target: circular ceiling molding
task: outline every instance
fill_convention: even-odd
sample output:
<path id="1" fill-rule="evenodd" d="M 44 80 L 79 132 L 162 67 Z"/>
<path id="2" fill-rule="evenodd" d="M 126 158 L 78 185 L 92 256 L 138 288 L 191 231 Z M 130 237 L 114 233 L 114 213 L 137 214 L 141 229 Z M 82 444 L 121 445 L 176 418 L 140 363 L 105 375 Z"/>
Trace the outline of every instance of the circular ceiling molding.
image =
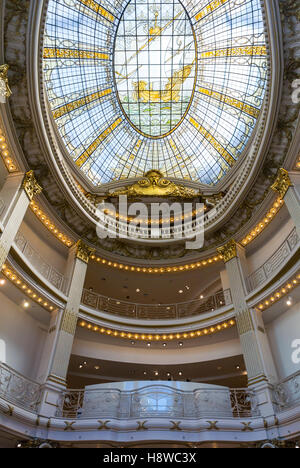
<path id="1" fill-rule="evenodd" d="M 246 151 L 261 113 L 269 77 L 269 59 L 261 0 L 220 1 L 174 0 L 159 1 L 149 0 L 112 1 L 68 0 L 49 0 L 44 32 L 43 57 L 44 81 L 52 115 L 70 159 L 95 186 L 124 179 L 140 177 L 148 170 L 159 169 L 165 176 L 214 186 L 226 175 Z"/>

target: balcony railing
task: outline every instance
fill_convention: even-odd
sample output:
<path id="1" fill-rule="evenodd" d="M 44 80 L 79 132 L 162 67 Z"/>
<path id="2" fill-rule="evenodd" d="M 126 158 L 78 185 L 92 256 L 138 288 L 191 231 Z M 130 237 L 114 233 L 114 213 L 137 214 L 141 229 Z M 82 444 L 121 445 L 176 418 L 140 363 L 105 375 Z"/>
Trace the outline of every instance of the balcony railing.
<path id="1" fill-rule="evenodd" d="M 138 390 L 126 391 L 115 389 L 70 390 L 62 392 L 57 411 L 56 417 L 75 419 L 106 417 L 124 419 L 143 417 L 152 418 L 176 417 L 187 418 L 211 418 L 215 417 L 222 418 L 250 418 L 260 416 L 255 392 L 245 389 L 207 388 L 209 389 L 200 388 L 193 391 L 182 391 L 174 389 L 160 383 L 150 385 L 145 383 L 145 387 Z"/>
<path id="2" fill-rule="evenodd" d="M 34 248 L 24 236 L 19 232 L 16 237 L 15 242 L 17 246 L 35 269 L 47 280 L 56 288 L 66 294 L 67 284 L 67 280 L 64 275 L 43 259 L 43 258 Z"/>
<path id="3" fill-rule="evenodd" d="M 284 410 L 299 404 L 300 402 L 300 371 L 299 371 L 281 382 L 275 386 L 274 392 L 275 400 L 280 410 Z"/>
<path id="4" fill-rule="evenodd" d="M 41 399 L 41 386 L 37 383 L 23 376 L 3 363 L 0 363 L 0 397 L 9 402 L 30 411 L 37 412 Z"/>
<path id="5" fill-rule="evenodd" d="M 247 279 L 247 286 L 249 293 L 261 286 L 278 271 L 283 266 L 299 244 L 299 240 L 295 227 L 287 238 L 275 252 L 265 263 L 250 275 Z"/>
<path id="6" fill-rule="evenodd" d="M 111 314 L 133 318 L 148 320 L 171 319 L 177 319 L 195 316 L 206 312 L 210 312 L 223 307 L 232 303 L 230 290 L 220 291 L 214 295 L 204 298 L 182 303 L 172 304 L 156 305 L 140 304 L 109 298 L 84 289 L 82 299 L 82 304 L 97 310 Z"/>

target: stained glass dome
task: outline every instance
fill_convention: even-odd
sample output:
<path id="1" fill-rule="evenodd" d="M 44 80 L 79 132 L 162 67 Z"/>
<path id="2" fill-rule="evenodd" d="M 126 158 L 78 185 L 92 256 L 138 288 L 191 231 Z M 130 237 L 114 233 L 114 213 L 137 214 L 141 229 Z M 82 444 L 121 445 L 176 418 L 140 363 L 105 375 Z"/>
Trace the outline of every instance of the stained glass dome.
<path id="1" fill-rule="evenodd" d="M 129 0 L 49 0 L 44 36 L 43 63 L 45 88 L 53 117 L 70 158 L 95 186 L 108 182 L 141 176 L 150 169 L 158 169 L 166 176 L 214 185 L 231 169 L 243 153 L 256 126 L 263 103 L 267 82 L 268 58 L 261 0 Z"/>

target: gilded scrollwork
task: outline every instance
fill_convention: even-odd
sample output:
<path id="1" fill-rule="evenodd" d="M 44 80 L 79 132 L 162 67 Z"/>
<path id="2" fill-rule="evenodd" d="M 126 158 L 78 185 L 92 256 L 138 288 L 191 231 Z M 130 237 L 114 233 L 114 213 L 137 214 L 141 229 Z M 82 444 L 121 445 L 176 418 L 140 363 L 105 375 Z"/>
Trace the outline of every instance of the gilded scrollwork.
<path id="1" fill-rule="evenodd" d="M 32 201 L 34 197 L 38 195 L 42 192 L 42 188 L 38 183 L 35 177 L 34 172 L 32 170 L 28 172 L 25 175 L 23 182 L 23 188 L 25 191 L 30 201 Z"/>
<path id="2" fill-rule="evenodd" d="M 237 246 L 236 242 L 232 239 L 225 245 L 217 249 L 218 253 L 219 253 L 222 255 L 224 263 L 226 263 L 233 259 L 233 258 L 237 257 Z"/>
<path id="3" fill-rule="evenodd" d="M 76 245 L 76 257 L 86 263 L 88 263 L 91 256 L 95 251 L 96 250 L 90 247 L 81 240 L 79 240 Z"/>
<path id="4" fill-rule="evenodd" d="M 163 176 L 161 172 L 157 170 L 149 170 L 143 178 L 134 184 L 117 191 L 109 194 L 110 197 L 117 197 L 121 195 L 126 195 L 130 198 L 141 197 L 162 197 L 190 199 L 194 199 L 201 196 L 200 192 L 182 185 L 178 185 Z"/>
<path id="5" fill-rule="evenodd" d="M 289 174 L 285 169 L 281 168 L 278 172 L 277 178 L 271 188 L 276 192 L 279 193 L 280 197 L 283 199 L 285 196 L 289 188 L 292 184 Z"/>
<path id="6" fill-rule="evenodd" d="M 5 103 L 7 98 L 9 98 L 12 94 L 12 92 L 9 85 L 8 78 L 8 73 L 9 65 L 5 64 L 1 65 L 0 66 L 0 102 L 1 102 Z"/>

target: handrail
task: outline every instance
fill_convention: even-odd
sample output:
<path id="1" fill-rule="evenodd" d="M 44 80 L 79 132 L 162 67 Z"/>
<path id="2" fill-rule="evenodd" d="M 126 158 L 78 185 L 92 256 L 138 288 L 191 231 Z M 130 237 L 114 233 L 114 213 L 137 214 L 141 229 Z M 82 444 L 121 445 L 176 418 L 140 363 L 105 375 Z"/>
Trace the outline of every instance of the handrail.
<path id="1" fill-rule="evenodd" d="M 224 307 L 232 303 L 230 290 L 220 291 L 215 294 L 208 297 L 191 301 L 181 303 L 165 304 L 142 304 L 119 300 L 107 297 L 84 289 L 82 297 L 82 304 L 97 310 L 115 315 L 126 316 L 132 318 L 148 320 L 165 319 L 178 319 L 197 315 Z"/>

